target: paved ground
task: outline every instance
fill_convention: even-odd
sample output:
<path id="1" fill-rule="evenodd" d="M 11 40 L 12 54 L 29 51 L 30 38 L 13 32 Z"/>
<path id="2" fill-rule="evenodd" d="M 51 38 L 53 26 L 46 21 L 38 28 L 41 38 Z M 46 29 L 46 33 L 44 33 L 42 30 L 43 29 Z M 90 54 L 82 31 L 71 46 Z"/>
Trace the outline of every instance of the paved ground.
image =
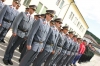
<path id="1" fill-rule="evenodd" d="M 7 46 L 8 41 L 10 36 L 11 36 L 12 32 L 10 31 L 9 31 L 5 39 L 6 41 L 6 43 L 0 43 L 0 66 L 6 66 L 6 65 L 3 64 L 2 59 Z M 77 66 L 100 66 L 100 57 L 96 55 L 95 55 L 90 62 L 79 64 L 77 62 Z M 18 61 L 20 53 L 19 54 L 18 49 L 16 49 L 12 60 L 14 63 L 14 65 L 13 66 L 18 66 L 19 62 Z M 7 65 L 10 66 L 12 65 Z"/>

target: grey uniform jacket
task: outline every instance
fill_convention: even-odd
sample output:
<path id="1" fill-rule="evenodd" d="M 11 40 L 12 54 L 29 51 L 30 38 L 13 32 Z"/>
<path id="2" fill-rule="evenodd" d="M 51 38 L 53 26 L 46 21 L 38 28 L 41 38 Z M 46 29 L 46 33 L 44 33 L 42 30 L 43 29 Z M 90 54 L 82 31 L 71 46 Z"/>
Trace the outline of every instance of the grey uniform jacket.
<path id="1" fill-rule="evenodd" d="M 17 15 L 18 14 L 17 10 L 8 5 L 5 5 L 1 11 L 0 12 L 0 24 L 2 24 L 2 28 L 3 27 L 7 29 L 9 29 L 10 28 L 12 23 L 13 23 L 13 21 Z"/>
<path id="2" fill-rule="evenodd" d="M 0 12 L 4 6 L 3 2 L 0 0 Z"/>
<path id="3" fill-rule="evenodd" d="M 40 19 L 36 21 L 35 21 L 29 34 L 27 42 L 27 45 L 31 45 L 32 46 L 32 50 L 35 51 L 40 52 L 43 47 L 43 42 L 45 41 L 46 37 L 48 34 L 50 27 L 50 26 L 49 22 L 46 22 L 45 18 L 44 20 Z"/>
<path id="4" fill-rule="evenodd" d="M 53 26 L 51 27 L 52 31 L 51 34 L 49 36 L 49 38 L 48 38 L 44 49 L 49 52 L 53 52 L 51 51 L 55 50 L 56 46 L 56 42 L 59 40 L 57 40 L 59 35 L 59 31 L 56 29 L 54 28 L 57 28 Z"/>
<path id="5" fill-rule="evenodd" d="M 69 47 L 69 42 L 67 36 L 65 38 L 64 46 L 63 44 L 62 51 L 61 52 L 65 54 L 66 54 L 67 50 Z"/>
<path id="6" fill-rule="evenodd" d="M 73 41 L 73 45 L 74 43 L 72 50 L 72 54 L 73 56 L 76 52 L 77 47 L 77 43 Z"/>
<path id="7" fill-rule="evenodd" d="M 67 54 L 70 54 L 70 51 L 67 50 L 69 49 L 72 42 L 72 40 L 67 36 L 66 35 L 66 40 L 62 48 L 62 50 L 65 54 L 67 51 Z"/>
<path id="8" fill-rule="evenodd" d="M 76 51 L 76 55 L 78 53 L 80 48 L 80 44 L 77 43 L 75 53 Z"/>
<path id="9" fill-rule="evenodd" d="M 13 25 L 13 33 L 16 33 L 19 37 L 24 38 L 24 37 L 28 37 L 28 35 L 31 29 L 34 19 L 30 16 L 28 12 L 21 12 L 15 19 Z"/>
<path id="10" fill-rule="evenodd" d="M 61 51 L 64 44 L 66 40 L 66 35 L 64 33 L 60 32 L 59 37 L 57 44 L 57 48 L 61 49 L 59 50 Z"/>
<path id="11" fill-rule="evenodd" d="M 71 38 L 70 40 L 70 45 L 68 49 L 66 50 L 68 51 L 67 54 L 70 55 L 75 45 L 73 40 Z"/>

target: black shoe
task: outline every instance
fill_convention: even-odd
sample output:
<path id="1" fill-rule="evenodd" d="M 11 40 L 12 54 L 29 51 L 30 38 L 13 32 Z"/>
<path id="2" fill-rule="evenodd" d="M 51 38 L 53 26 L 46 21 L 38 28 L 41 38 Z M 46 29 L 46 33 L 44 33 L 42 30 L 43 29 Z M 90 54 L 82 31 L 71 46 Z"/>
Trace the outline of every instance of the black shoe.
<path id="1" fill-rule="evenodd" d="M 1 42 L 5 43 L 4 39 L 2 40 L 1 41 Z"/>
<path id="2" fill-rule="evenodd" d="M 13 62 L 10 60 L 8 60 L 8 63 L 11 65 L 13 65 Z"/>
<path id="3" fill-rule="evenodd" d="M 8 60 L 3 59 L 3 63 L 6 65 L 8 65 Z"/>
<path id="4" fill-rule="evenodd" d="M 17 60 L 20 62 L 21 60 L 22 59 Z"/>

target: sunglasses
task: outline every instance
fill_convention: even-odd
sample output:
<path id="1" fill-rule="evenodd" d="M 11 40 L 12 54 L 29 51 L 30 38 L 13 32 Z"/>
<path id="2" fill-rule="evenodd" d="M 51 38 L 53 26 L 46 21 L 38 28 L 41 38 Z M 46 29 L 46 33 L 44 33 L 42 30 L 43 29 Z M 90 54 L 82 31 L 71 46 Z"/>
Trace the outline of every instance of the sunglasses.
<path id="1" fill-rule="evenodd" d="M 61 22 L 57 22 L 57 23 L 62 24 Z"/>
<path id="2" fill-rule="evenodd" d="M 50 14 L 50 18 L 51 16 L 53 19 L 54 16 Z"/>

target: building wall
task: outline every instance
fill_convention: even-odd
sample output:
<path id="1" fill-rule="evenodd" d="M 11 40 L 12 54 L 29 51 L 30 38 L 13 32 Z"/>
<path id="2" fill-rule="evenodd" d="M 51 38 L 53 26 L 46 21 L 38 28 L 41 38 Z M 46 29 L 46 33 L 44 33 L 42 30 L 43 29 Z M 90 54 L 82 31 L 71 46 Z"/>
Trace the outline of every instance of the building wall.
<path id="1" fill-rule="evenodd" d="M 74 4 L 76 3 L 71 3 L 70 7 L 69 8 L 63 21 L 63 25 L 67 24 L 70 28 L 69 29 L 69 30 L 74 31 L 76 35 L 79 35 L 77 36 L 83 38 L 84 34 L 85 34 L 87 29 L 88 29 L 88 27 L 84 19 L 77 8 L 78 7 Z"/>
<path id="2" fill-rule="evenodd" d="M 38 11 L 38 15 L 39 14 L 44 13 L 43 11 L 45 6 L 47 9 L 51 9 L 56 11 L 56 18 L 58 15 L 58 18 L 62 18 L 63 20 L 63 24 L 61 25 L 68 25 L 69 26 L 69 30 L 74 31 L 75 31 L 75 34 L 82 38 L 83 38 L 83 37 L 85 33 L 88 28 L 85 22 L 83 16 L 82 18 L 82 14 L 81 16 L 77 8 L 76 7 L 75 3 L 72 3 L 70 2 L 73 2 L 73 0 L 31 0 L 30 5 L 34 5 L 33 4 L 38 6 L 39 2 L 40 3 L 42 4 L 42 8 L 41 6 L 39 13 Z M 25 11 L 25 6 L 23 5 L 24 1 L 25 0 L 21 0 L 21 7 L 19 9 L 20 13 L 21 11 Z M 6 2 L 5 3 L 9 5 L 11 5 L 12 1 L 13 0 L 6 0 Z M 60 7 L 62 3 L 63 1 L 64 3 L 60 9 Z M 77 26 L 78 22 L 80 23 L 80 26 Z M 72 18 L 71 11 L 74 15 Z M 32 14 L 34 15 L 33 16 L 35 15 L 33 14 L 37 14 L 37 13 Z M 59 3 L 56 2 L 59 1 Z M 70 6 L 70 3 L 72 4 Z M 70 16 L 71 14 L 71 18 Z M 77 21 L 76 19 L 77 17 Z M 81 27 L 82 25 L 82 29 Z"/>

